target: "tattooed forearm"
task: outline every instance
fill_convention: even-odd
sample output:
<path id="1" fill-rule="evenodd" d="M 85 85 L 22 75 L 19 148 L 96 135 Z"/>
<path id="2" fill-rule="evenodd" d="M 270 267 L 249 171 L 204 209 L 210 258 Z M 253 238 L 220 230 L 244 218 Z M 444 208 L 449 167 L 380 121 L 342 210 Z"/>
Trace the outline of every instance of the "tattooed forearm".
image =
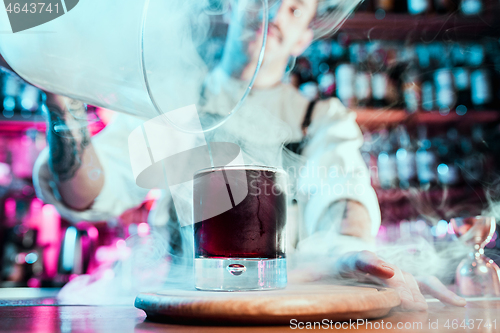
<path id="1" fill-rule="evenodd" d="M 48 118 L 48 126 L 47 137 L 50 150 L 49 166 L 57 181 L 63 182 L 73 178 L 75 174 L 82 164 L 82 158 L 85 148 L 90 144 L 90 136 L 87 127 L 86 112 L 84 104 L 78 101 L 69 99 L 64 111 L 61 105 L 48 102 L 46 107 L 49 109 Z"/>

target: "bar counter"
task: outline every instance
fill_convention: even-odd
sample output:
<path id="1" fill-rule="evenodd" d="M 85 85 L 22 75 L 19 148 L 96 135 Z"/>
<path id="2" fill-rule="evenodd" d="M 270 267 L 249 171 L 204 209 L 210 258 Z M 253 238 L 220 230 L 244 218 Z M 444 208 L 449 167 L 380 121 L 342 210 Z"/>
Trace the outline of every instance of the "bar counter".
<path id="1" fill-rule="evenodd" d="M 53 297 L 14 299 L 0 296 L 0 332 L 30 332 L 34 333 L 45 332 L 254 332 L 281 332 L 300 331 L 312 329 L 314 324 L 294 322 L 289 326 L 241 327 L 216 326 L 185 326 L 151 322 L 147 320 L 144 312 L 133 307 L 123 306 L 59 306 Z M 316 330 L 337 330 L 363 332 L 378 332 L 382 331 L 401 332 L 477 332 L 492 333 L 500 331 L 500 298 L 483 299 L 479 298 L 470 298 L 465 308 L 446 306 L 434 299 L 428 299 L 429 309 L 425 312 L 403 312 L 393 311 L 386 317 L 366 322 L 360 321 L 356 322 L 332 323 L 325 321 L 320 325 L 316 324 Z M 0 295 L 6 295 L 5 290 Z"/>

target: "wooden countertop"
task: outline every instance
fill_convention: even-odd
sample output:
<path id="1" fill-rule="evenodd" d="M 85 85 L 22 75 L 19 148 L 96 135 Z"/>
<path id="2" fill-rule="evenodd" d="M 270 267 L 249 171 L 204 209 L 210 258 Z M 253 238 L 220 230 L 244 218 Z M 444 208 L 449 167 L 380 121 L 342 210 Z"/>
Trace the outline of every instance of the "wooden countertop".
<path id="1" fill-rule="evenodd" d="M 171 325 L 149 322 L 144 312 L 133 307 L 59 306 L 43 305 L 39 306 L 0 306 L 0 331 L 5 332 L 158 332 L 249 332 L 287 332 L 298 330 L 298 326 L 293 330 L 288 326 L 262 327 L 206 327 Z M 367 323 L 360 323 L 358 328 L 354 322 L 349 328 L 349 323 L 344 323 L 344 331 L 369 332 L 376 332 L 385 331 L 410 333 L 415 332 L 477 332 L 492 333 L 500 331 L 500 298 L 490 300 L 470 300 L 465 308 L 449 307 L 433 300 L 429 300 L 429 310 L 425 312 L 391 312 L 387 317 Z M 335 330 L 335 322 L 330 329 Z M 471 328 L 463 328 L 467 324 Z"/>

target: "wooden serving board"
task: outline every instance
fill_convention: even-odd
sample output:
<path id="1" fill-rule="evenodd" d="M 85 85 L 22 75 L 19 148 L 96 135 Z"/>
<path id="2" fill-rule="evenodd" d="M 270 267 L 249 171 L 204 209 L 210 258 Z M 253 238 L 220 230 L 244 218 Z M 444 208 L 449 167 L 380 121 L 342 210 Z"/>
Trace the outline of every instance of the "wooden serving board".
<path id="1" fill-rule="evenodd" d="M 321 321 L 325 319 L 336 321 L 379 318 L 385 316 L 394 307 L 400 305 L 400 298 L 395 290 L 387 288 L 362 287 L 331 285 L 305 284 L 303 285 L 289 285 L 286 289 L 269 291 L 235 292 L 215 292 L 177 289 L 152 293 L 140 293 L 135 300 L 135 306 L 146 311 L 149 320 L 196 325 L 202 324 L 221 325 L 289 325 L 292 318 L 301 321 Z"/>

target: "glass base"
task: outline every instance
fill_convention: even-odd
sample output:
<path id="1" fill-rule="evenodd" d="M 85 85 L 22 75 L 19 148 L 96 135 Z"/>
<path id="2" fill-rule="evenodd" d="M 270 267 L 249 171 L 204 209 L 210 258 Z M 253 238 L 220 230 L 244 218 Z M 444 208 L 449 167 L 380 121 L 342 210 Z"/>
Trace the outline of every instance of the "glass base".
<path id="1" fill-rule="evenodd" d="M 281 289 L 286 287 L 287 281 L 286 258 L 274 259 L 267 259 L 257 258 L 253 259 L 233 258 L 195 258 L 194 263 L 195 288 L 200 290 L 221 291 L 240 291 Z"/>

